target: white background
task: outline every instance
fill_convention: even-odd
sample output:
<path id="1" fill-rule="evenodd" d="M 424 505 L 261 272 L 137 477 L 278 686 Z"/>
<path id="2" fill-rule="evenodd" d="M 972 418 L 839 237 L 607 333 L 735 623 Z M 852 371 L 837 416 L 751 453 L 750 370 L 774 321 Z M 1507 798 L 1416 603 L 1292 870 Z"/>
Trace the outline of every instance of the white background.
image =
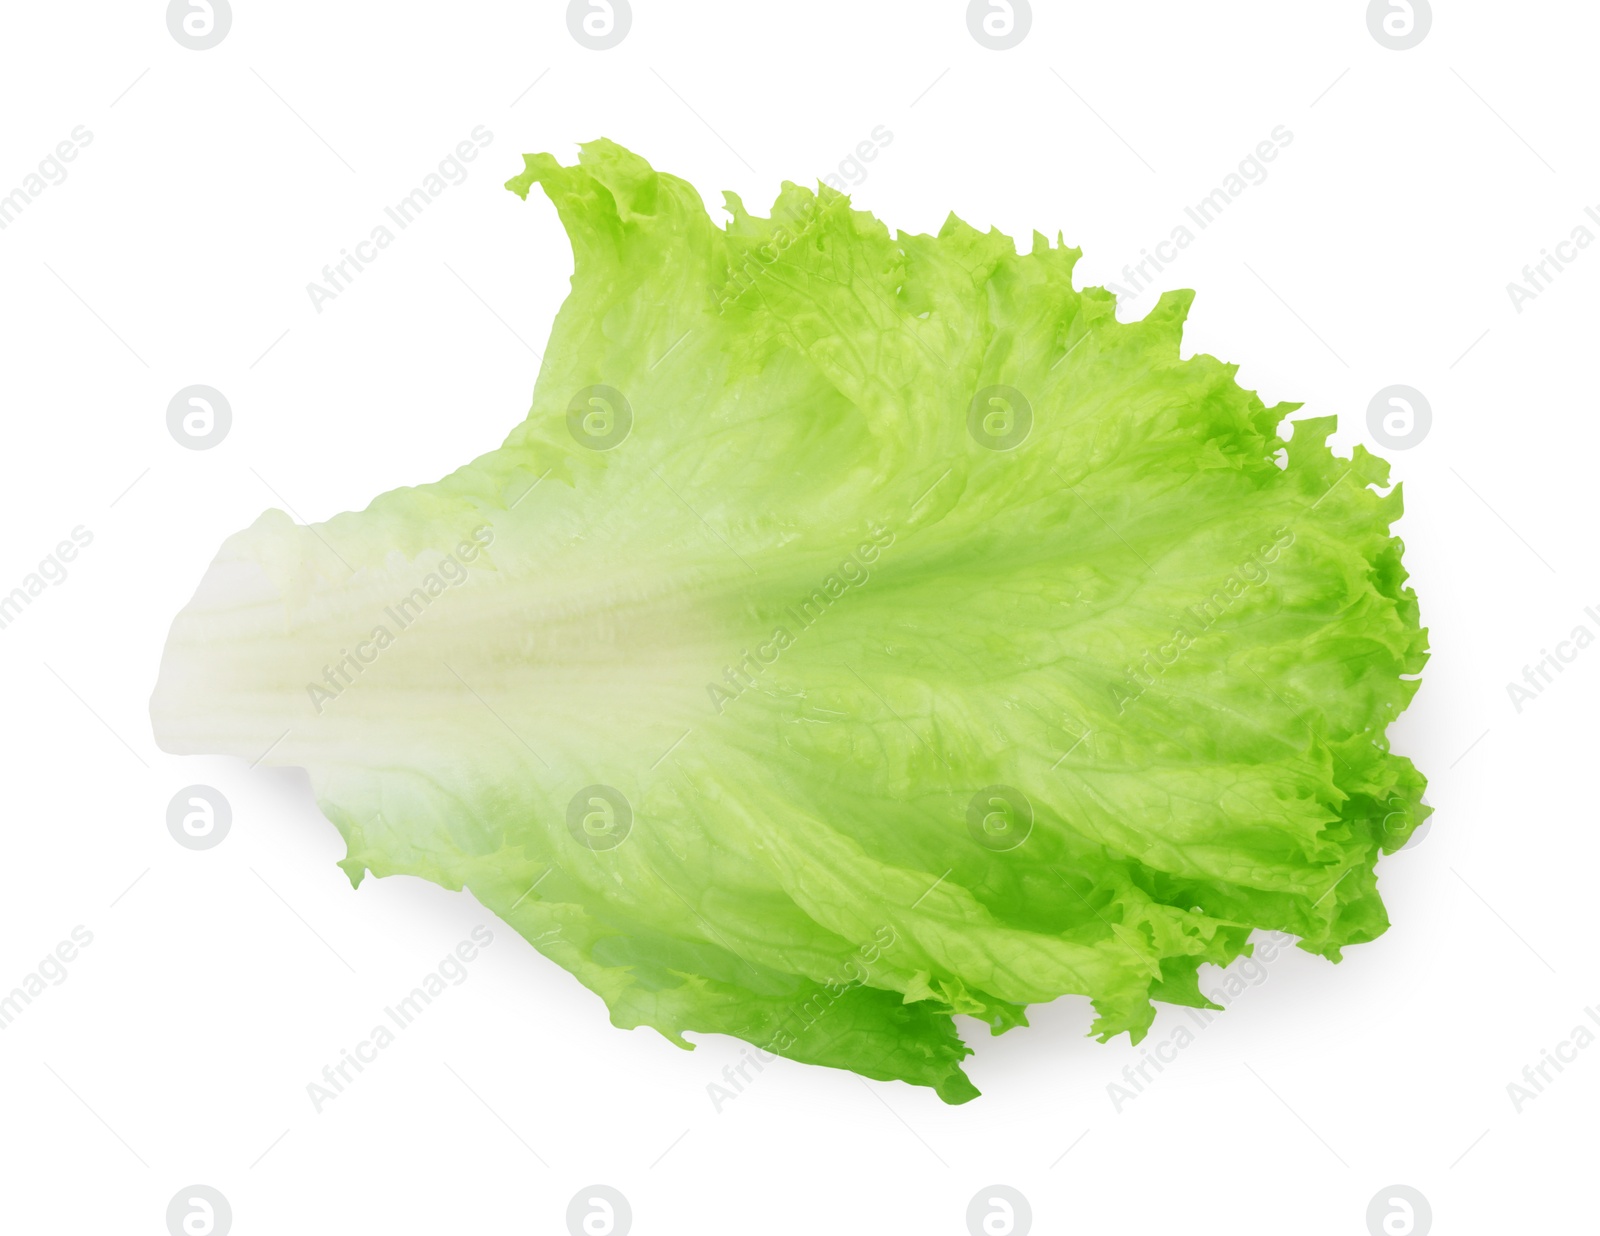
<path id="1" fill-rule="evenodd" d="M 1518 1113 L 1506 1085 L 1569 1035 L 1600 994 L 1594 963 L 1593 697 L 1600 651 L 1589 650 L 1519 714 L 1505 687 L 1600 604 L 1593 562 L 1597 250 L 1587 252 L 1518 313 L 1505 286 L 1600 204 L 1592 94 L 1600 12 L 1588 4 L 1443 4 L 1421 46 L 1396 53 L 1369 35 L 1363 2 L 1037 3 L 1031 34 L 1011 52 L 979 47 L 959 2 L 635 3 L 632 32 L 615 50 L 587 51 L 568 34 L 563 3 L 236 3 L 232 33 L 212 51 L 187 51 L 168 34 L 162 3 L 8 4 L 0 37 L 0 195 L 17 186 L 79 124 L 94 141 L 0 236 L 0 593 L 13 587 L 78 524 L 94 542 L 0 637 L 7 805 L 0 883 L 0 991 L 17 983 L 80 924 L 95 940 L 0 1037 L 0 1204 L 6 1231 L 164 1233 L 168 1199 L 195 1182 L 224 1192 L 238 1233 L 562 1232 L 572 1194 L 599 1181 L 629 1196 L 636 1233 L 963 1233 L 973 1193 L 997 1182 L 1023 1191 L 1043 1232 L 1364 1233 L 1373 1194 L 1401 1182 L 1428 1196 L 1440 1234 L 1586 1229 L 1600 1050 L 1585 1051 Z M 695 184 L 714 207 L 727 187 L 761 210 L 785 179 L 814 183 L 881 124 L 893 132 L 853 199 L 902 230 L 935 231 L 947 212 L 1025 238 L 1034 227 L 1083 247 L 1081 282 L 1113 281 L 1279 124 L 1294 142 L 1161 279 L 1199 290 L 1185 345 L 1239 363 L 1242 384 L 1341 418 L 1340 447 L 1372 441 L 1365 410 L 1376 390 L 1405 382 L 1432 401 L 1432 433 L 1393 459 L 1409 508 L 1400 528 L 1434 648 L 1421 693 L 1393 737 L 1432 779 L 1433 829 L 1379 869 L 1394 928 L 1336 966 L 1294 952 L 1118 1111 L 1106 1088 L 1142 1051 L 1087 1039 L 1087 1003 L 1068 997 L 999 1040 L 966 1023 L 981 1100 L 950 1109 L 925 1090 L 780 1062 L 719 1114 L 706 1091 L 742 1045 L 709 1037 L 692 1053 L 608 1025 L 602 1003 L 463 896 L 403 877 L 348 887 L 339 840 L 296 776 L 157 751 L 145 712 L 166 630 L 223 538 L 273 504 L 318 521 L 492 449 L 521 416 L 572 264 L 552 208 L 502 190 L 528 150 L 575 158 L 575 143 L 604 134 Z M 496 934 L 471 974 L 319 1116 L 305 1087 L 480 922 Z M 470 173 L 319 315 L 304 289 L 479 124 L 494 135 Z M 179 848 L 164 826 L 167 800 L 191 782 L 215 784 L 234 804 L 232 833 L 207 853 Z M 235 424 L 215 450 L 185 451 L 166 432 L 166 402 L 191 382 L 223 390 Z M 1184 1014 L 1165 1009 L 1145 1047 L 1171 1037 Z"/>

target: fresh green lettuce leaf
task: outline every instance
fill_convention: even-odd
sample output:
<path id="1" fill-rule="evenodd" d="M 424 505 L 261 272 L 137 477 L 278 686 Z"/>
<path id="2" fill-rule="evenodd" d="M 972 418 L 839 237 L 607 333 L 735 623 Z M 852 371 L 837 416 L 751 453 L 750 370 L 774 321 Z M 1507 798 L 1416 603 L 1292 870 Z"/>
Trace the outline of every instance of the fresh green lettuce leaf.
<path id="1" fill-rule="evenodd" d="M 1006 1030 L 1025 1023 L 1025 1007 L 1069 994 L 1092 999 L 1098 1037 L 1147 1032 L 1157 1002 L 1205 1006 L 1198 969 L 1246 954 L 1253 929 L 1281 930 L 1328 959 L 1388 927 L 1373 872 L 1425 816 L 1422 776 L 1384 737 L 1416 689 L 1427 643 L 1391 528 L 1403 502 L 1381 459 L 1329 450 L 1333 418 L 1302 419 L 1277 436 L 1291 405 L 1266 406 L 1212 356 L 1179 357 L 1189 292 L 1168 293 L 1142 322 L 1118 323 L 1109 292 L 1072 286 L 1078 251 L 1035 234 L 1029 253 L 951 217 L 937 236 L 896 234 L 831 190 L 785 185 L 767 219 L 726 195 L 731 221 L 717 228 L 692 186 L 601 140 L 569 168 L 538 154 L 508 187 L 545 192 L 571 236 L 576 270 L 540 370 L 530 412 L 500 447 L 443 478 L 308 528 L 273 510 L 228 540 L 172 628 L 151 710 L 163 749 L 303 767 L 348 847 L 348 876 L 410 874 L 472 894 L 606 1002 L 616 1026 L 735 1035 L 779 1056 L 930 1086 L 951 1103 L 974 1097 L 954 1013 Z"/>

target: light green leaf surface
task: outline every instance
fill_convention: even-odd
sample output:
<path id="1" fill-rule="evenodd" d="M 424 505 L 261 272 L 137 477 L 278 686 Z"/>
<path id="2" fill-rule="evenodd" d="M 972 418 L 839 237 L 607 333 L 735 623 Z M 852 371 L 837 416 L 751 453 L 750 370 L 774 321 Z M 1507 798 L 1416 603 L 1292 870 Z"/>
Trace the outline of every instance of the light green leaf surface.
<path id="1" fill-rule="evenodd" d="M 1201 1005 L 1197 967 L 1240 956 L 1253 929 L 1282 929 L 1328 959 L 1387 928 L 1373 867 L 1421 822 L 1423 778 L 1384 738 L 1415 689 L 1427 646 L 1391 526 L 1402 507 L 1381 459 L 1330 453 L 1331 418 L 1299 420 L 1286 444 L 1276 433 L 1291 405 L 1267 408 L 1214 357 L 1178 358 L 1189 293 L 1169 293 L 1143 322 L 1119 324 L 1111 294 L 1071 283 L 1078 252 L 1035 235 L 1030 253 L 951 218 L 937 237 L 896 234 L 837 194 L 786 184 L 768 219 L 727 196 L 732 222 L 719 230 L 691 186 L 600 140 L 572 168 L 536 155 L 510 187 L 547 193 L 571 237 L 577 265 L 525 419 L 500 447 L 433 484 L 382 494 L 367 509 L 304 528 L 275 510 L 228 540 L 172 630 L 151 712 L 163 748 L 307 767 L 320 805 L 348 842 L 348 875 L 408 873 L 472 893 L 605 1001 L 617 1026 L 732 1034 L 791 1058 L 932 1086 L 949 1102 L 973 1097 L 952 1013 L 976 1015 L 998 1031 L 1023 1023 L 1025 1006 L 1069 994 L 1092 998 L 1099 1037 L 1147 1031 L 1156 1001 Z"/>

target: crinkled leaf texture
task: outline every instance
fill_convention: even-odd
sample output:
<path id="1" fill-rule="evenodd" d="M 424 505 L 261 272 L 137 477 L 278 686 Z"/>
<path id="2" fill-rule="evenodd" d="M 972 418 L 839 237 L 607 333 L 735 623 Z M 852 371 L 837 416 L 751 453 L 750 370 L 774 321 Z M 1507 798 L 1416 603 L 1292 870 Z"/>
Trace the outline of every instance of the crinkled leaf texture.
<path id="1" fill-rule="evenodd" d="M 533 155 L 511 189 L 543 188 L 576 251 L 572 290 L 555 323 L 527 417 L 499 448 L 448 475 L 307 528 L 274 510 L 228 540 L 170 633 L 151 712 L 163 748 L 307 767 L 321 808 L 346 838 L 348 875 L 409 873 L 473 895 L 606 1001 L 616 1026 L 730 1034 L 794 1059 L 932 1087 L 951 1103 L 974 1097 L 953 1013 L 1013 1028 L 1028 1005 L 1075 993 L 1093 1000 L 1097 1036 L 1146 1033 L 1155 1001 L 1204 1006 L 1197 969 L 1246 954 L 1252 929 L 1281 929 L 1328 959 L 1387 928 L 1373 869 L 1424 817 L 1422 776 L 1384 738 L 1415 690 L 1427 643 L 1391 528 L 1402 506 L 1381 459 L 1330 453 L 1331 418 L 1299 420 L 1286 443 L 1276 431 L 1292 404 L 1268 408 L 1212 356 L 1179 357 L 1188 292 L 1168 293 L 1142 322 L 1118 323 L 1111 294 L 1071 283 L 1078 251 L 1035 235 L 1030 253 L 951 217 L 938 236 L 894 234 L 836 193 L 785 185 L 768 219 L 726 196 L 732 222 L 715 227 L 693 187 L 600 140 L 573 167 Z"/>

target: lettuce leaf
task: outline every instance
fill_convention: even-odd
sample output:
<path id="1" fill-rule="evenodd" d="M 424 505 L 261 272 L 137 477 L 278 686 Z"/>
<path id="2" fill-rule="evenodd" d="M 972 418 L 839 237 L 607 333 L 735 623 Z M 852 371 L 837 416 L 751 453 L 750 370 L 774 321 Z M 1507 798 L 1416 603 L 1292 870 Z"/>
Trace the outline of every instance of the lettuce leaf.
<path id="1" fill-rule="evenodd" d="M 319 804 L 346 840 L 348 876 L 410 874 L 471 893 L 606 1002 L 615 1026 L 729 1034 L 789 1058 L 932 1087 L 950 1103 L 974 1097 L 953 1015 L 981 1018 L 996 1033 L 1025 1023 L 1025 1006 L 1073 993 L 1093 1000 L 1096 1036 L 1146 1033 L 1157 1001 L 1203 1007 L 1198 969 L 1246 954 L 1253 929 L 1281 930 L 1329 960 L 1388 927 L 1373 872 L 1425 816 L 1422 775 L 1384 737 L 1416 689 L 1427 643 L 1391 528 L 1403 505 L 1381 459 L 1330 452 L 1331 417 L 1280 425 L 1296 405 L 1266 406 L 1217 358 L 1178 356 L 1190 292 L 1168 293 L 1142 322 L 1118 323 L 1111 294 L 1071 282 L 1079 251 L 1034 234 L 1030 253 L 951 217 L 937 236 L 895 234 L 837 193 L 786 184 L 766 219 L 726 194 L 730 223 L 715 227 L 693 187 L 600 140 L 572 168 L 535 154 L 509 188 L 544 190 L 576 252 L 572 291 L 557 317 L 527 417 L 499 448 L 430 485 L 397 490 L 312 527 L 272 510 L 228 540 L 171 630 L 151 711 L 162 748 L 308 768 Z"/>

